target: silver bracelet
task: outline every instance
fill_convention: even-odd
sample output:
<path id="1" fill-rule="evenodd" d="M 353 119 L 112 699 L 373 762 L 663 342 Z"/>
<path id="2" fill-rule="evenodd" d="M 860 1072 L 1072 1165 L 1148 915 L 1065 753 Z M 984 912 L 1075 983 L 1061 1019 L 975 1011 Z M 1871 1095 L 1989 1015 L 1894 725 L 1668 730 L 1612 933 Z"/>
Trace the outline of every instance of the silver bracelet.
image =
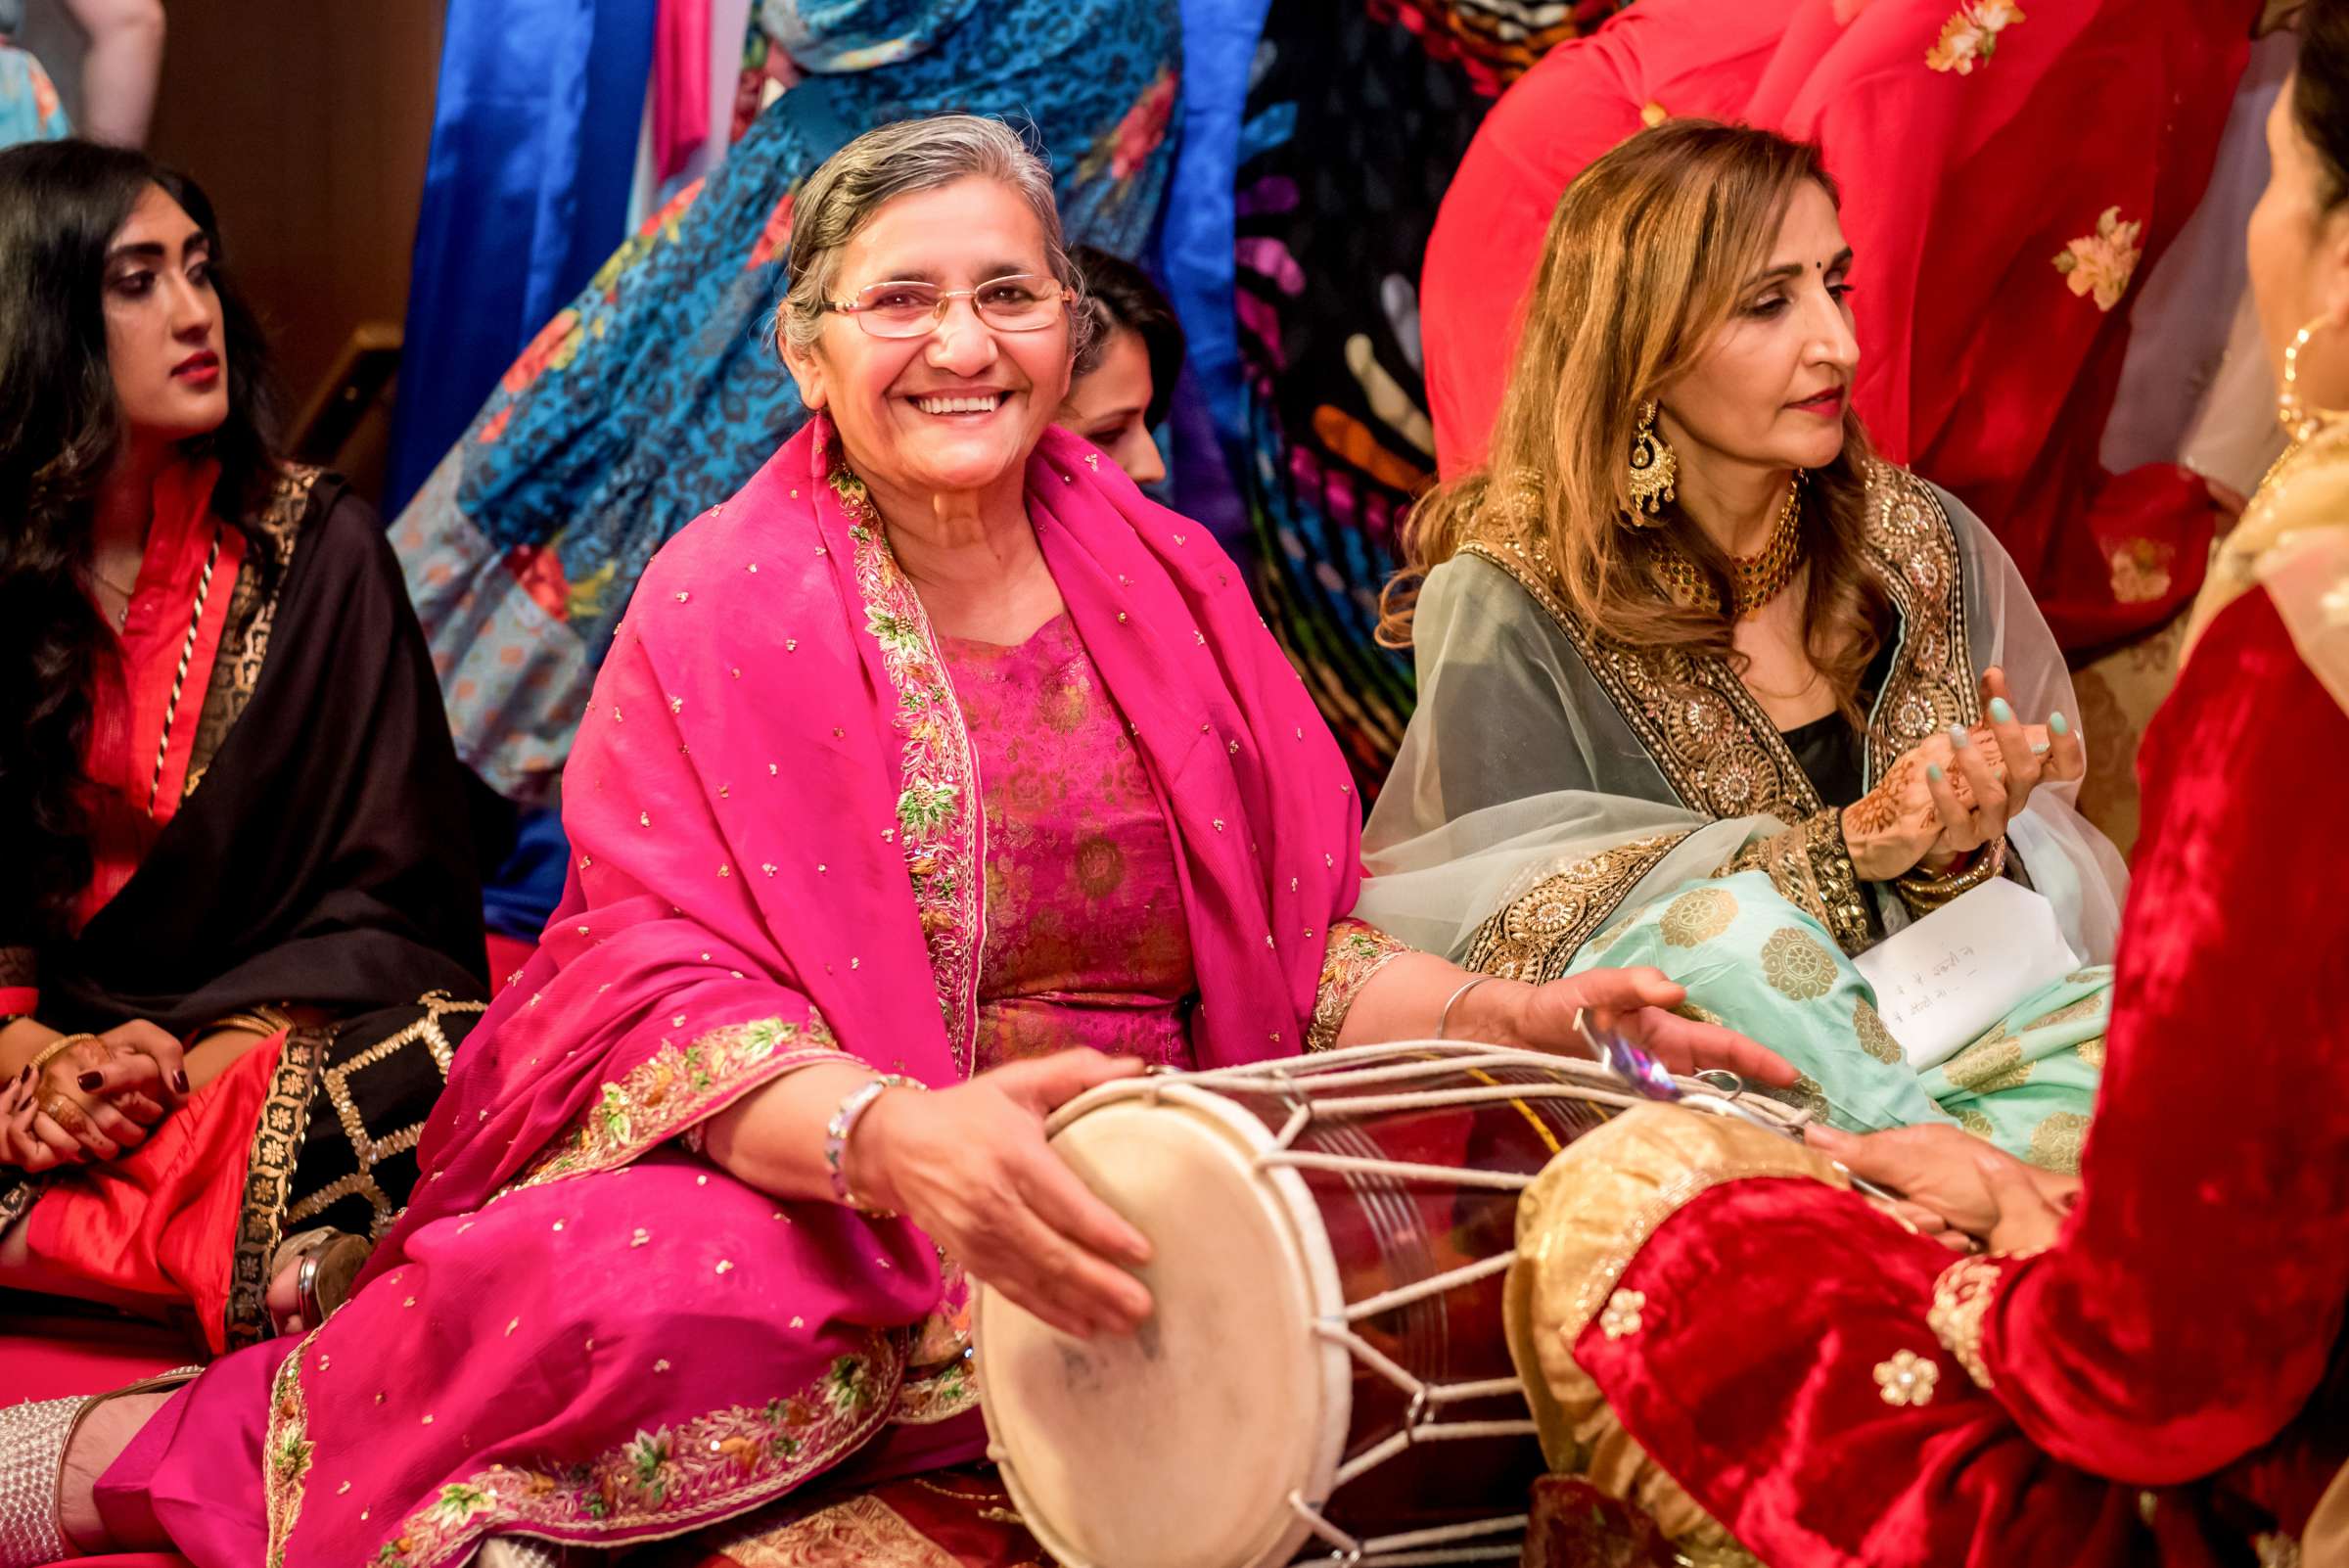
<path id="1" fill-rule="evenodd" d="M 827 1123 L 823 1151 L 835 1200 L 844 1206 L 874 1218 L 892 1218 L 891 1213 L 866 1206 L 851 1191 L 844 1171 L 848 1140 L 866 1111 L 883 1092 L 896 1086 L 920 1090 L 927 1086 L 903 1075 L 884 1074 L 872 1078 L 846 1096 Z"/>
<path id="2" fill-rule="evenodd" d="M 1480 975 L 1472 978 L 1456 989 L 1446 1001 L 1440 1013 L 1433 1038 L 1441 1040 L 1446 1038 L 1450 1015 L 1453 1007 L 1460 999 L 1478 987 L 1498 977 L 1488 975 Z"/>

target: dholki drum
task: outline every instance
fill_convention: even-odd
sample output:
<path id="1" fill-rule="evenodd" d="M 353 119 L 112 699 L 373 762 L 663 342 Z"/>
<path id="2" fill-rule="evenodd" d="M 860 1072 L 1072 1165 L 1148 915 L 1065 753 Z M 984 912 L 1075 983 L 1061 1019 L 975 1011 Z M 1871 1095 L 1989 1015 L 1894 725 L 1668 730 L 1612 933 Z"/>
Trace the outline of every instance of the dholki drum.
<path id="1" fill-rule="evenodd" d="M 1359 1566 L 1516 1561 L 1531 1483 L 1543 1464 L 1506 1345 L 1501 1304 L 1518 1194 L 1564 1144 L 1641 1098 L 1600 1064 L 1492 1046 L 1434 1042 L 1361 1047 L 1238 1069 L 1154 1076 L 1101 1086 L 1061 1108 L 1047 1129 L 1053 1149 L 1151 1241 L 1154 1315 L 1132 1336 L 1066 1337 L 982 1286 L 973 1330 L 991 1455 L 1035 1535 L 1069 1568 L 1269 1568 L 1305 1557 Z M 1749 1095 L 1735 1109 L 1793 1125 L 1793 1112 Z"/>

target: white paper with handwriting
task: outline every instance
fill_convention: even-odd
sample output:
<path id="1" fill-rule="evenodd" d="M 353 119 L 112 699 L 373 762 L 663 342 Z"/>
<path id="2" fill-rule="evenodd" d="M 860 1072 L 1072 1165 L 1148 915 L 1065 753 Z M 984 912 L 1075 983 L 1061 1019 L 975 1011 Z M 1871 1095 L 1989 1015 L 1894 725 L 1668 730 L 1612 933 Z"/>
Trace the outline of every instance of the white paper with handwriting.
<path id="1" fill-rule="evenodd" d="M 1969 891 L 1859 956 L 1855 965 L 1875 990 L 1879 1014 L 1914 1069 L 1921 1072 L 1945 1061 L 2027 997 L 2081 966 L 2061 932 L 2054 908 L 2048 898 L 2001 877 Z"/>

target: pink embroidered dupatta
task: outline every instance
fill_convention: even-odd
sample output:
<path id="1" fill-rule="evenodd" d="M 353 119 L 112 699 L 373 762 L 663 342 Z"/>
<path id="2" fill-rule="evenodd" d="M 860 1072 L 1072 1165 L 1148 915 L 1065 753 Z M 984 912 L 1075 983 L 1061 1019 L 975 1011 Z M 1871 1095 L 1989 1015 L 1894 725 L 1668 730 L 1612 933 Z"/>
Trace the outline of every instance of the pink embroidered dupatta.
<path id="1" fill-rule="evenodd" d="M 833 1050 L 938 1084 L 967 1077 L 980 975 L 983 811 L 961 717 L 922 609 L 854 480 L 833 481 L 838 449 L 827 420 L 808 425 L 735 497 L 687 527 L 651 562 L 600 676 L 565 778 L 565 823 L 576 851 L 565 897 L 531 958 L 475 1033 L 419 1150 L 432 1177 L 368 1272 L 392 1266 L 404 1229 L 481 1203 L 528 1170 L 534 1180 L 624 1164 L 788 1066 Z M 1202 999 L 1194 1029 L 1202 1068 L 1257 1060 L 1302 1049 L 1330 925 L 1351 909 L 1359 880 L 1359 809 L 1335 744 L 1257 612 L 1239 571 L 1205 530 L 1150 501 L 1083 440 L 1053 428 L 1030 460 L 1027 493 L 1039 541 L 1072 619 L 1163 794 L 1176 845 Z"/>
<path id="2" fill-rule="evenodd" d="M 983 810 L 963 720 L 921 605 L 821 419 L 789 442 L 742 492 L 682 530 L 650 564 L 604 668 L 565 778 L 565 817 L 576 853 L 565 898 L 534 953 L 462 1052 L 419 1152 L 428 1176 L 349 1302 L 277 1374 L 266 1453 L 272 1558 L 302 1564 L 370 1554 L 391 1528 L 395 1568 L 434 1568 L 495 1529 L 608 1543 L 650 1538 L 757 1505 L 845 1456 L 898 1406 L 907 1329 L 938 1302 L 936 1255 L 906 1222 L 862 1222 L 827 1205 L 799 1206 L 799 1223 L 734 1236 L 720 1265 L 663 1269 L 645 1239 L 690 1222 L 714 1235 L 750 1194 L 672 1152 L 604 1180 L 780 1071 L 835 1053 L 944 1084 L 969 1073 L 983 945 Z M 1303 1048 L 1329 929 L 1356 899 L 1359 811 L 1334 744 L 1256 612 L 1240 574 L 1205 530 L 1150 502 L 1086 443 L 1055 429 L 1030 459 L 1029 509 L 1066 606 L 1159 789 L 1174 843 L 1200 992 L 1193 1044 L 1202 1067 L 1266 1058 Z M 559 1311 L 590 1360 L 665 1314 L 697 1325 L 651 1371 L 590 1368 L 566 1394 L 512 1360 L 515 1325 Z M 717 1304 L 735 1268 L 774 1295 L 773 1323 Z M 556 1301 L 504 1271 L 564 1271 Z M 636 1439 L 615 1448 L 610 1405 L 622 1399 Z M 783 1414 L 811 1400 L 831 1409 L 783 1433 Z M 320 1498 L 312 1467 L 347 1478 Z M 741 1465 L 696 1457 L 725 1443 Z"/>

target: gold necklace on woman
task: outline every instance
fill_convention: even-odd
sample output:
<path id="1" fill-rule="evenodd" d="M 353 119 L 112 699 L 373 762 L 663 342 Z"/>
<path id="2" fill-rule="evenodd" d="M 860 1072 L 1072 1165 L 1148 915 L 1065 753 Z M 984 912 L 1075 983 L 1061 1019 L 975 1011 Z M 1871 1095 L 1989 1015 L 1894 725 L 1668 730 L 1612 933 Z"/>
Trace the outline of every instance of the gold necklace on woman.
<path id="1" fill-rule="evenodd" d="M 1778 513 L 1771 539 L 1753 556 L 1732 558 L 1730 576 L 1733 618 L 1750 620 L 1790 585 L 1802 566 L 1800 506 L 1805 471 L 1797 469 Z M 1684 553 L 1665 539 L 1658 539 L 1657 570 L 1677 603 L 1718 612 L 1721 602 L 1711 581 Z"/>

